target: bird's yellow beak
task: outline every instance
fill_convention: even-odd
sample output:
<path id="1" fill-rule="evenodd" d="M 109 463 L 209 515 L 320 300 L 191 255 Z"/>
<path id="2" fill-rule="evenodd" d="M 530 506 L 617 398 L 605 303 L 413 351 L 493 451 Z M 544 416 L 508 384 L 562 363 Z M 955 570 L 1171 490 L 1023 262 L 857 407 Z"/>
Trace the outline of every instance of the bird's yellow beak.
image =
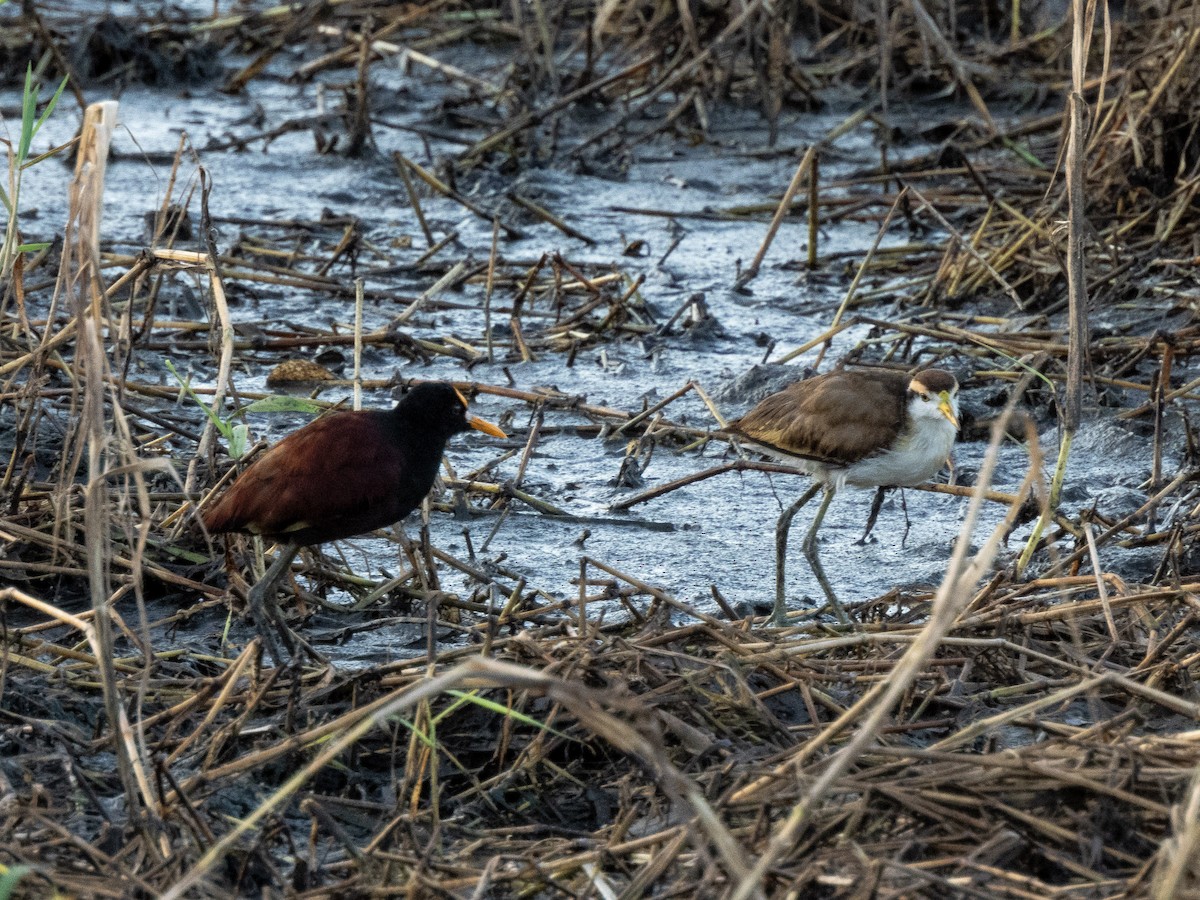
<path id="1" fill-rule="evenodd" d="M 507 434 L 496 425 L 478 417 L 472 416 L 467 416 L 467 423 L 471 428 L 477 430 L 494 437 L 503 438 L 507 438 Z M 455 392 L 465 408 L 469 404 L 466 396 L 456 386 Z"/>
<path id="2" fill-rule="evenodd" d="M 494 437 L 502 438 L 506 438 L 507 434 L 495 424 L 474 416 L 470 416 L 467 420 L 468 425 L 472 428 Z"/>
<path id="3" fill-rule="evenodd" d="M 955 414 L 951 403 L 951 399 L 948 391 L 944 391 L 940 393 L 940 401 L 938 409 L 957 430 L 960 427 L 958 418 Z"/>

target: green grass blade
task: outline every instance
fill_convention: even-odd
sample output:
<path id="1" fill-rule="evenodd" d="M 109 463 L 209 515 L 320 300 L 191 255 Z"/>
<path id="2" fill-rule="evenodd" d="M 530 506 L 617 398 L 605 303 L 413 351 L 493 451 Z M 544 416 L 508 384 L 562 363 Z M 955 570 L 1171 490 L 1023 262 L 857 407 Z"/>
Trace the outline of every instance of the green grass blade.
<path id="1" fill-rule="evenodd" d="M 445 693 L 458 699 L 463 702 L 469 702 L 503 716 L 509 717 L 516 721 L 539 729 L 566 740 L 577 740 L 569 735 L 549 726 L 543 722 L 504 705 L 480 696 L 473 692 L 466 692 L 455 690 L 449 690 Z M 440 714 L 438 718 L 452 711 L 453 707 Z"/>
<path id="2" fill-rule="evenodd" d="M 166 366 L 184 390 L 195 403 L 208 417 L 214 426 L 225 439 L 228 445 L 232 444 L 232 428 L 231 424 L 223 420 L 205 404 L 178 372 L 170 359 L 164 359 Z"/>
<path id="3" fill-rule="evenodd" d="M 32 66 L 30 62 L 27 69 L 22 99 L 22 111 L 21 134 L 18 146 L 17 160 L 19 164 L 23 162 L 27 156 L 32 141 L 36 116 L 36 109 L 38 86 L 33 79 Z"/>
<path id="4" fill-rule="evenodd" d="M 38 119 L 33 129 L 33 134 L 35 135 L 51 114 L 59 101 L 67 85 L 69 76 L 64 76 L 57 89 L 46 106 L 42 114 Z"/>
<path id="5" fill-rule="evenodd" d="M 28 156 L 33 139 L 54 110 L 67 85 L 69 76 L 64 76 L 58 87 L 40 116 L 36 113 L 38 95 L 41 86 L 34 82 L 31 63 L 27 67 L 26 77 L 22 99 L 22 112 L 21 135 L 18 147 L 17 161 L 22 167 Z"/>

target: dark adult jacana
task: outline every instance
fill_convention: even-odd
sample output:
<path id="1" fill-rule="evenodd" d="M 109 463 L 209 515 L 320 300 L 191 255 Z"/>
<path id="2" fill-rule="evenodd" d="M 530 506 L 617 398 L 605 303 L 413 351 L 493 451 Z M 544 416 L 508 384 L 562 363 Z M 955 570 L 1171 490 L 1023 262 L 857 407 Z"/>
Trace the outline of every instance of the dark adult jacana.
<path id="1" fill-rule="evenodd" d="M 448 440 L 454 435 L 472 428 L 497 437 L 507 436 L 499 427 L 467 413 L 467 400 L 454 386 L 441 383 L 425 383 L 412 388 L 392 410 L 341 411 L 322 417 L 286 437 L 254 462 L 203 515 L 204 526 L 211 532 L 238 532 L 259 535 L 284 545 L 262 579 L 249 592 L 248 601 L 264 643 L 278 664 L 283 660 L 267 622 L 273 624 L 294 656 L 294 642 L 274 599 L 275 592 L 300 547 L 358 535 L 400 521 L 421 503 L 433 484 Z"/>
<path id="2" fill-rule="evenodd" d="M 933 477 L 946 463 L 958 431 L 958 384 L 952 373 L 929 368 L 912 375 L 897 372 L 873 370 L 833 372 L 800 381 L 764 399 L 746 415 L 730 424 L 728 430 L 771 456 L 804 468 L 816 481 L 778 520 L 776 528 L 776 591 L 773 618 L 781 624 L 784 612 L 784 569 L 787 538 L 793 516 L 822 489 L 825 495 L 803 543 L 804 553 L 833 610 L 844 623 L 849 620 L 826 577 L 817 554 L 816 535 L 835 492 L 845 487 L 916 486 Z"/>

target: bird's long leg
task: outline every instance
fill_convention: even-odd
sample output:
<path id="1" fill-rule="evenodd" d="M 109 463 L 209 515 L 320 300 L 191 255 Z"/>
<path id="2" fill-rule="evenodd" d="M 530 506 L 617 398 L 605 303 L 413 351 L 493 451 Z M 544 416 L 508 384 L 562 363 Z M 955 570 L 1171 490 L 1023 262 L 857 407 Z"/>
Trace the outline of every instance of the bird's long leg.
<path id="1" fill-rule="evenodd" d="M 856 543 L 860 545 L 866 545 L 879 515 L 886 493 L 890 489 L 881 485 L 876 491 L 865 527 L 862 535 Z"/>
<path id="2" fill-rule="evenodd" d="M 290 664 L 295 654 L 294 636 L 284 620 L 275 598 L 275 593 L 280 583 L 289 570 L 292 563 L 300 548 L 294 544 L 289 544 L 279 550 L 275 559 L 260 580 L 250 589 L 247 599 L 256 627 L 276 665 Z M 276 634 L 283 639 L 289 654 L 285 657 L 281 652 L 279 643 L 276 639 Z"/>
<path id="3" fill-rule="evenodd" d="M 820 506 L 802 545 L 805 556 L 813 572 L 825 593 L 828 603 L 842 624 L 851 625 L 851 620 L 835 594 L 825 574 L 819 559 L 817 544 L 817 533 L 834 495 L 834 490 L 827 487 Z"/>
<path id="4" fill-rule="evenodd" d="M 786 548 L 791 522 L 802 507 L 810 501 L 823 486 L 819 483 L 814 483 L 803 495 L 781 514 L 776 525 L 776 580 L 775 601 L 772 617 L 773 625 L 783 625 L 785 606 L 785 570 Z"/>

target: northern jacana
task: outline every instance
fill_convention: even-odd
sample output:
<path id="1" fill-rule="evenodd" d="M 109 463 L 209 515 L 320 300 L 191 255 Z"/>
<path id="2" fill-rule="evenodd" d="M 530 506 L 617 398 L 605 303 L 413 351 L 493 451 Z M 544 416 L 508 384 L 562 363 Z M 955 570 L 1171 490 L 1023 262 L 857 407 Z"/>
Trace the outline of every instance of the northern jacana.
<path id="1" fill-rule="evenodd" d="M 497 437 L 507 437 L 498 426 L 468 414 L 465 395 L 447 383 L 423 383 L 408 391 L 392 410 L 341 411 L 319 418 L 287 436 L 247 468 L 224 494 L 203 513 L 203 523 L 210 532 L 238 532 L 259 535 L 284 545 L 262 579 L 250 591 L 247 600 L 265 644 L 278 664 L 283 660 L 267 622 L 273 624 L 294 656 L 293 638 L 274 600 L 275 590 L 301 547 L 362 534 L 401 520 L 420 504 L 433 485 L 448 439 L 472 428 Z"/>
<path id="2" fill-rule="evenodd" d="M 816 482 L 780 516 L 776 528 L 776 588 L 773 620 L 780 625 L 784 612 L 784 578 L 786 545 L 792 519 L 820 490 L 825 494 L 803 544 L 804 554 L 832 608 L 844 624 L 850 621 L 826 577 L 817 554 L 816 535 L 834 494 L 844 487 L 916 486 L 932 478 L 946 464 L 958 431 L 958 383 L 953 375 L 943 370 L 929 368 L 914 375 L 888 371 L 837 371 L 800 381 L 770 396 L 728 426 L 728 430 L 771 457 L 803 467 Z"/>

